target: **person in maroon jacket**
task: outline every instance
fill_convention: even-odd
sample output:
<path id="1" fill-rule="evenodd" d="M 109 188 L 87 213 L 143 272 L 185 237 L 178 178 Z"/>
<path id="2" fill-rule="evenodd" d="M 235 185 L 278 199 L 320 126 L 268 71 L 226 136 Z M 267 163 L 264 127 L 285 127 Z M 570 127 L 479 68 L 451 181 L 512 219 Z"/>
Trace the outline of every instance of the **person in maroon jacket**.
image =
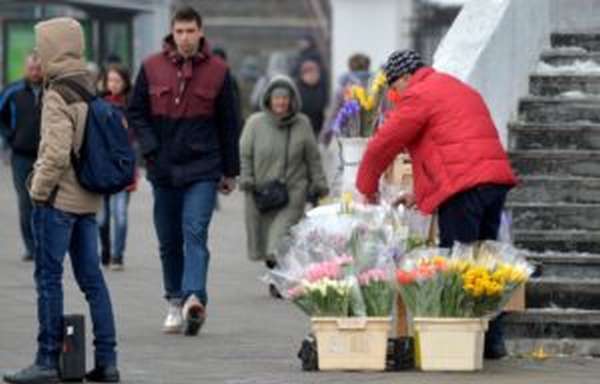
<path id="1" fill-rule="evenodd" d="M 389 58 L 384 67 L 395 105 L 370 141 L 358 171 L 357 188 L 369 201 L 376 198 L 380 176 L 400 152 L 407 150 L 411 157 L 414 179 L 414 193 L 401 196 L 397 200 L 410 206 L 415 205 L 427 215 L 437 211 L 439 221 L 440 247 L 452 247 L 455 242 L 469 243 L 481 240 L 497 240 L 501 216 L 507 193 L 517 182 L 489 111 L 480 94 L 471 87 L 457 79 L 425 66 L 421 58 L 415 51 L 396 51 Z M 498 358 L 506 354 L 499 320 L 491 323 L 486 340 L 485 357 Z"/>
<path id="2" fill-rule="evenodd" d="M 154 221 L 157 234 L 162 265 L 165 294 L 169 307 L 163 330 L 168 333 L 184 331 L 186 335 L 196 335 L 204 323 L 208 298 L 206 287 L 210 254 L 207 245 L 208 229 L 215 206 L 217 190 L 226 195 L 235 189 L 235 178 L 239 173 L 239 126 L 231 75 L 224 61 L 212 53 L 208 41 L 204 38 L 201 16 L 190 6 L 175 11 L 171 25 L 171 34 L 164 41 L 163 51 L 146 58 L 139 72 L 127 113 L 130 126 L 134 128 L 143 155 L 146 161 L 148 178 L 152 184 L 154 196 Z"/>

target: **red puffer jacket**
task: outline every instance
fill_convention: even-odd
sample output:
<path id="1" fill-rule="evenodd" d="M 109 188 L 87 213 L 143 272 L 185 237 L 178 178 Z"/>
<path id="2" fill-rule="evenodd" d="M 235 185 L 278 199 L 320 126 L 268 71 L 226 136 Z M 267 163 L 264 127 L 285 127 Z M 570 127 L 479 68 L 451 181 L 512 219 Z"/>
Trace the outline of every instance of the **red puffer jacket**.
<path id="1" fill-rule="evenodd" d="M 514 186 L 517 182 L 489 112 L 481 96 L 475 90 L 453 77 L 426 67 L 418 70 L 412 77 L 407 88 L 401 93 L 397 104 L 369 143 L 358 172 L 357 187 L 362 194 L 371 197 L 377 192 L 380 176 L 400 152 L 406 149 L 410 154 L 412 161 L 415 195 L 418 208 L 425 213 L 432 213 L 446 200 L 456 194 L 482 184 L 494 184 Z"/>

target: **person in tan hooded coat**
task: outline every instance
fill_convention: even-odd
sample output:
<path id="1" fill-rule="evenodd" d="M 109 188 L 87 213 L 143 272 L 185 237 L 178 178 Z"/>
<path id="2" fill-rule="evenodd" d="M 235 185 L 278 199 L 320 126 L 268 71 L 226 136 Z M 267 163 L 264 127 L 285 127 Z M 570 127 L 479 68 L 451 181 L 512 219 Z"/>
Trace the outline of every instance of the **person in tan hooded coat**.
<path id="1" fill-rule="evenodd" d="M 86 88 L 90 93 L 94 92 L 93 82 L 84 62 L 84 40 L 82 28 L 78 22 L 70 18 L 57 18 L 37 24 L 35 28 L 37 49 L 45 76 L 46 90 L 43 101 L 40 148 L 30 183 L 30 195 L 34 203 L 32 222 L 35 245 L 35 281 L 38 298 L 37 307 L 39 325 L 37 354 L 33 365 L 18 372 L 4 377 L 5 382 L 22 384 L 55 383 L 59 381 L 58 372 L 59 357 L 62 345 L 63 300 L 62 279 L 64 256 L 69 253 L 75 278 L 89 304 L 95 340 L 95 368 L 85 376 L 88 382 L 119 382 L 119 374 L 117 367 L 115 326 L 110 297 L 100 267 L 97 245 L 97 227 L 95 215 L 100 206 L 101 196 L 84 190 L 77 180 L 71 159 L 71 153 L 78 155 L 84 135 L 88 105 L 61 80 L 68 79 Z"/>

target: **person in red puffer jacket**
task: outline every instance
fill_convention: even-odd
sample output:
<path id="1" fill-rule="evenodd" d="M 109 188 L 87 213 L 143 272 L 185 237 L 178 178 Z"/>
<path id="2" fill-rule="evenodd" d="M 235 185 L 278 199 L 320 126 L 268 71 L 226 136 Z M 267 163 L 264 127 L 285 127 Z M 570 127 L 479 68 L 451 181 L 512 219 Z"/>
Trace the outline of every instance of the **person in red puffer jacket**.
<path id="1" fill-rule="evenodd" d="M 390 89 L 390 98 L 395 105 L 370 141 L 358 171 L 357 188 L 368 200 L 374 200 L 378 191 L 380 177 L 400 152 L 408 151 L 412 161 L 414 184 L 414 193 L 401 196 L 397 201 L 416 206 L 425 214 L 437 212 L 439 220 L 440 247 L 452 247 L 454 242 L 469 243 L 480 240 L 497 240 L 501 216 L 507 193 L 517 182 L 489 111 L 480 94 L 470 86 L 453 77 L 425 66 L 420 56 L 415 51 L 395 51 L 389 58 L 384 67 Z M 486 358 L 500 357 L 506 354 L 499 324 L 492 322 L 486 341 Z"/>
<path id="2" fill-rule="evenodd" d="M 126 243 L 128 224 L 128 208 L 130 197 L 130 193 L 136 190 L 137 186 L 138 175 L 136 170 L 136 175 L 133 183 L 124 190 L 116 194 L 104 197 L 104 206 L 98 215 L 98 219 L 102 253 L 102 262 L 105 266 L 110 264 L 111 269 L 117 271 L 122 270 L 124 266 L 123 259 Z M 112 64 L 108 66 L 103 79 L 103 88 L 106 92 L 103 99 L 120 108 L 125 112 L 128 100 L 127 100 L 132 87 L 130 74 L 127 68 L 119 64 Z M 128 129 L 130 142 L 132 146 L 135 140 L 135 136 L 132 129 Z M 111 231 L 111 223 L 115 225 L 115 230 Z M 111 232 L 115 234 L 111 240 Z"/>

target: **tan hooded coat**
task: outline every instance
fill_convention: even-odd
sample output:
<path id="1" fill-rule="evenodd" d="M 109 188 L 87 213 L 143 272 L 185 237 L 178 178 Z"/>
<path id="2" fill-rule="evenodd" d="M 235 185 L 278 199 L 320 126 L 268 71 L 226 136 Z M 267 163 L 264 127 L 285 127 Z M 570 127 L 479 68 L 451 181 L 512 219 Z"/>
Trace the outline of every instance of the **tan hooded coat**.
<path id="1" fill-rule="evenodd" d="M 251 260 L 273 260 L 282 239 L 286 236 L 292 226 L 298 223 L 304 214 L 308 193 L 319 196 L 327 195 L 328 189 L 316 140 L 310 123 L 307 117 L 300 113 L 300 98 L 297 90 L 290 78 L 283 76 L 277 76 L 268 84 L 262 100 L 262 112 L 255 113 L 248 119 L 243 131 L 240 144 L 241 162 L 240 188 L 246 192 L 245 206 L 248 256 Z M 283 172 L 285 155 L 285 146 L 288 129 L 290 134 L 287 171 L 285 177 L 290 199 L 289 204 L 283 209 L 266 213 L 259 212 L 256 207 L 252 192 L 254 188 L 274 179 L 280 178 Z M 292 89 L 291 114 L 283 119 L 278 118 L 269 110 L 268 105 L 273 89 L 282 84 Z"/>
<path id="2" fill-rule="evenodd" d="M 41 128 L 41 142 L 30 185 L 30 195 L 34 201 L 48 203 L 62 211 L 77 214 L 95 213 L 99 209 L 101 202 L 101 196 L 84 190 L 77 181 L 71 160 L 71 152 L 79 153 L 84 133 L 88 105 L 83 102 L 66 103 L 53 85 L 56 81 L 68 77 L 78 82 L 94 93 L 93 80 L 86 70 L 84 58 L 84 40 L 82 28 L 78 22 L 70 18 L 58 18 L 36 24 L 35 30 L 37 49 L 45 75 L 48 90 L 44 93 Z M 61 93 L 70 92 L 63 88 Z"/>

